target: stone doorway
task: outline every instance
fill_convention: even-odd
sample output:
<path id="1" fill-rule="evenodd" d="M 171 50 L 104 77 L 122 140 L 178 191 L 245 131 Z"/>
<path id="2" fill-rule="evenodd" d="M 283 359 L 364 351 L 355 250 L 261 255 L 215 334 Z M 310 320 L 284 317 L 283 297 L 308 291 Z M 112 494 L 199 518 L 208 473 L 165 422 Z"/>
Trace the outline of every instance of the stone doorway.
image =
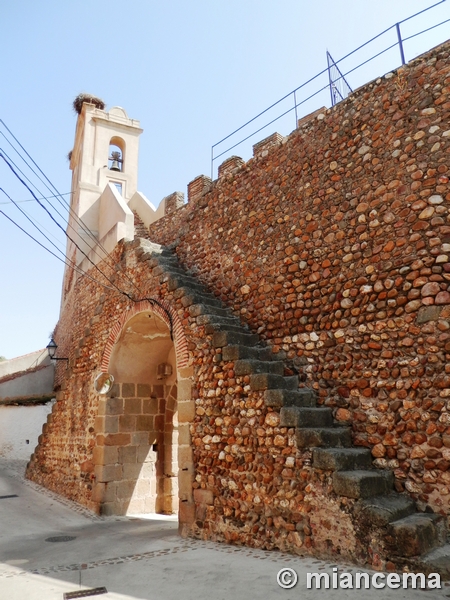
<path id="1" fill-rule="evenodd" d="M 109 364 L 109 372 L 114 376 L 115 384 L 107 396 L 101 397 L 96 425 L 96 445 L 94 452 L 96 483 L 94 491 L 95 500 L 99 501 L 101 514 L 118 515 L 155 513 L 176 514 L 178 510 L 178 422 L 177 399 L 177 370 L 175 349 L 168 326 L 161 317 L 149 310 L 136 314 L 127 321 L 113 347 Z"/>

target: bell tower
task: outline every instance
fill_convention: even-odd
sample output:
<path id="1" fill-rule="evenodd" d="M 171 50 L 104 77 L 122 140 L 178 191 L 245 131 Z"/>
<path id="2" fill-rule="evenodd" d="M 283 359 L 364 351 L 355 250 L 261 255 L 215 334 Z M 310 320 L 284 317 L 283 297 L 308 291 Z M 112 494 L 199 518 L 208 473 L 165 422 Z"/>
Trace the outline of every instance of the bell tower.
<path id="1" fill-rule="evenodd" d="M 67 258 L 78 265 L 87 259 L 83 253 L 89 254 L 95 244 L 94 239 L 103 244 L 102 240 L 113 228 L 120 229 L 123 238 L 133 216 L 127 205 L 137 190 L 139 137 L 142 132 L 139 121 L 129 118 L 125 110 L 118 106 L 111 108 L 107 113 L 103 101 L 93 96 L 81 94 L 74 100 L 74 108 L 78 114 L 73 151 L 69 154 L 72 173 L 71 198 L 71 212 L 68 223 L 68 234 L 84 252 L 79 251 L 75 244 L 68 239 L 67 248 Z M 64 279 L 63 300 L 70 289 L 73 276 L 73 267 L 66 267 Z M 115 230 L 115 241 L 121 238 Z"/>

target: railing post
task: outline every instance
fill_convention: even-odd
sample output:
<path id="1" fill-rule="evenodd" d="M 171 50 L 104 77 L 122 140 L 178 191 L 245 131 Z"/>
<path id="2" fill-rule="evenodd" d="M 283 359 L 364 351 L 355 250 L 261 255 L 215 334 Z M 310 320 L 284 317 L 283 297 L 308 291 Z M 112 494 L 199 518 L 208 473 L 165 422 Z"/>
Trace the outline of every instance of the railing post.
<path id="1" fill-rule="evenodd" d="M 335 99 L 333 91 L 333 83 L 332 79 L 331 70 L 330 60 L 331 56 L 328 51 L 326 52 L 327 58 L 327 68 L 328 72 L 329 84 L 331 100 L 331 106 L 335 106 Z"/>
<path id="2" fill-rule="evenodd" d="M 398 40 L 400 51 L 402 63 L 402 65 L 405 65 L 406 63 L 405 59 L 403 46 L 401 34 L 400 29 L 400 24 L 398 23 L 396 23 L 396 28 L 397 32 Z"/>

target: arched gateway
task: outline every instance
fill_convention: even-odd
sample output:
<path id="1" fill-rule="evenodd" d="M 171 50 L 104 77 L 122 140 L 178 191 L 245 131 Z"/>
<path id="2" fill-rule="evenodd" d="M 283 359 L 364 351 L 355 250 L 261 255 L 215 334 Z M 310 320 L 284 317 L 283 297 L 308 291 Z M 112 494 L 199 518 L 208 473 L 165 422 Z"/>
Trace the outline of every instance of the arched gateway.
<path id="1" fill-rule="evenodd" d="M 117 515 L 151 513 L 173 514 L 178 512 L 179 500 L 189 503 L 192 490 L 190 478 L 182 478 L 179 488 L 178 382 L 185 376 L 188 359 L 186 340 L 177 316 L 161 305 L 143 301 L 125 313 L 112 329 L 105 348 L 101 370 L 114 376 L 114 385 L 109 394 L 101 396 L 96 424 L 96 442 L 94 453 L 96 480 L 93 492 L 102 514 Z M 191 452 L 181 439 L 183 472 L 191 471 L 186 465 L 185 456 Z M 188 400 L 185 387 L 182 400 Z"/>

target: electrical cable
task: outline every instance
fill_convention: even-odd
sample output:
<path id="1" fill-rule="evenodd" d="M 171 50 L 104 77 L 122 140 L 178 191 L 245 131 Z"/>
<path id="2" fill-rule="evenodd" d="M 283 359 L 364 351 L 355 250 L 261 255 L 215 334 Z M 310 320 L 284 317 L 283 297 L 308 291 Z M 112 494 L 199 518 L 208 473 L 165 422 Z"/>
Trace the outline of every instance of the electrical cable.
<path id="1" fill-rule="evenodd" d="M 89 257 L 80 247 L 68 234 L 48 210 L 37 198 L 34 193 L 28 185 L 21 178 L 8 161 L 2 152 L 0 152 L 0 156 L 14 174 L 18 179 L 28 190 L 35 198 L 38 203 L 47 213 L 54 222 L 63 232 L 74 245 L 88 260 L 101 275 L 115 288 L 122 294 L 126 296 L 130 299 L 133 298 L 126 292 L 125 292 L 116 286 L 101 270 Z"/>
<path id="2" fill-rule="evenodd" d="M 52 255 L 61 262 L 62 262 L 68 266 L 74 268 L 78 272 L 92 281 L 115 293 L 119 293 L 115 289 L 110 287 L 94 278 L 84 271 L 77 266 L 73 266 L 68 263 L 63 259 L 58 256 L 49 249 L 35 238 L 28 232 L 17 223 L 8 215 L 2 210 L 0 210 L 0 214 L 1 214 L 5 217 L 19 229 L 40 246 L 45 250 Z M 121 294 L 124 292 L 120 292 Z"/>
<path id="3" fill-rule="evenodd" d="M 110 258 L 108 252 L 101 243 L 84 223 L 80 217 L 72 209 L 70 204 L 62 197 L 62 201 L 56 196 L 58 201 L 81 226 L 83 230 L 94 242 L 96 246 L 103 250 L 105 257 L 100 256 L 94 247 L 89 244 L 84 240 L 85 244 L 102 260 L 108 259 L 113 267 L 115 266 L 113 262 Z M 20 142 L 8 127 L 2 119 L 0 122 L 6 129 L 20 147 L 30 159 L 36 167 L 49 183 L 59 196 L 62 196 L 54 185 L 49 179 Z M 28 167 L 45 186 L 50 192 L 51 190 L 48 186 L 24 158 L 2 132 L 0 133 Z M 37 190 L 39 190 L 11 159 L 3 149 L 6 156 L 33 186 Z M 140 294 L 141 291 L 134 281 L 129 277 L 127 273 L 124 273 L 125 276 Z M 65 220 L 65 218 L 49 200 L 50 206 L 56 211 L 59 216 Z M 77 231 L 70 222 L 70 219 L 67 220 L 68 226 L 78 235 Z"/>
<path id="4" fill-rule="evenodd" d="M 65 251 L 62 250 L 43 233 L 39 228 L 37 222 L 36 224 L 28 214 L 7 194 L 4 189 L 0 187 L 0 192 L 2 192 L 5 196 L 9 198 L 10 200 L 25 217 L 53 247 L 65 257 L 66 256 Z"/>
<path id="5" fill-rule="evenodd" d="M 2 153 L 5 150 L 1 150 L 0 156 L 19 180 L 28 190 L 32 194 L 34 198 L 66 236 L 75 246 L 101 274 L 120 294 L 124 295 L 133 302 L 139 302 L 143 300 L 148 300 L 151 304 L 159 306 L 165 313 L 169 321 L 169 326 L 171 339 L 173 340 L 173 320 L 169 311 L 156 299 L 147 297 L 139 299 L 135 299 L 128 293 L 122 290 L 103 273 L 100 269 L 76 243 L 62 227 L 35 195 L 26 183 L 22 180 Z M 81 219 L 73 210 L 64 198 L 62 198 L 63 202 L 57 197 L 56 198 L 60 204 L 65 203 L 69 209 L 69 214 L 73 214 L 75 218 L 81 225 L 84 230 L 104 252 L 106 257 L 114 264 L 107 251 L 99 241 L 95 237 L 85 225 Z M 14 135 L 1 118 L 0 121 L 14 139 L 53 188 L 59 196 L 62 196 L 57 189 Z M 33 169 L 8 140 L 7 141 L 19 156 L 50 192 L 51 191 L 48 187 L 36 173 Z M 126 272 L 122 271 L 127 278 L 141 295 L 142 292 L 135 282 L 130 278 Z M 95 249 L 84 240 L 86 244 L 100 259 L 105 260 L 97 253 Z M 21 170 L 17 167 L 27 180 L 32 184 L 35 189 L 39 191 L 38 189 Z M 88 275 L 78 267 L 75 267 L 82 273 L 95 281 L 99 282 Z M 50 206 L 64 219 L 57 209 L 49 202 Z M 68 225 L 75 231 L 74 227 L 68 222 Z M 109 289 L 113 289 L 103 284 L 99 284 Z M 8 216 L 1 212 L 10 220 Z M 3 137 L 8 138 L 2 133 Z M 38 242 L 40 246 L 45 247 Z"/>

